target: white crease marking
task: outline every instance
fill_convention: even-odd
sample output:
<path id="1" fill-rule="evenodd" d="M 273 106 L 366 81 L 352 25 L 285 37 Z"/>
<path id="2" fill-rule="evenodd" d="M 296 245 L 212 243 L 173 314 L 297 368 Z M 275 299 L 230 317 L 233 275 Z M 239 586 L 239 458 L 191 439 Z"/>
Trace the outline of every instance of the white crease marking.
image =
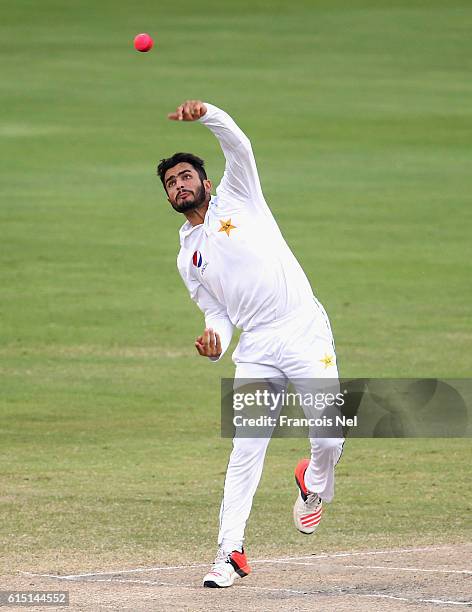
<path id="1" fill-rule="evenodd" d="M 426 552 L 451 548 L 450 546 L 439 546 L 437 547 L 425 547 L 419 548 L 397 549 L 390 550 L 370 551 L 349 552 L 337 553 L 324 553 L 317 555 L 308 555 L 292 557 L 287 557 L 276 559 L 266 559 L 251 561 L 252 564 L 257 563 L 282 563 L 306 559 L 316 560 L 320 559 L 348 557 L 355 556 L 380 555 L 387 554 L 400 554 L 414 552 Z"/>
<path id="2" fill-rule="evenodd" d="M 276 559 L 266 559 L 252 560 L 250 564 L 273 563 L 284 563 L 307 559 L 314 561 L 330 558 L 337 558 L 370 555 L 399 554 L 417 552 L 426 552 L 436 550 L 442 550 L 452 548 L 449 546 L 439 546 L 435 547 L 428 547 L 371 551 L 346 552 L 338 553 L 324 553 L 317 555 L 309 555 L 290 557 L 284 557 Z M 110 576 L 131 573 L 138 573 L 158 571 L 177 570 L 183 570 L 201 567 L 207 567 L 210 563 L 203 563 L 199 564 L 194 564 L 170 566 L 160 566 L 110 571 L 85 573 L 66 575 L 58 575 L 23 572 L 20 573 L 33 576 L 42 577 L 52 577 L 65 580 L 72 580 L 76 578 L 106 575 Z"/>
<path id="3" fill-rule="evenodd" d="M 472 575 L 472 570 L 464 570 L 442 569 L 418 568 L 393 567 L 387 566 L 373 566 L 351 565 L 344 565 L 340 567 L 350 568 L 365 569 L 400 571 L 423 572 L 449 573 L 464 574 Z"/>
<path id="4" fill-rule="evenodd" d="M 238 585 L 237 588 L 247 590 L 264 591 L 284 593 L 306 596 L 314 595 L 323 597 L 338 596 L 344 596 L 387 599 L 412 603 L 429 603 L 441 605 L 448 605 L 471 606 L 472 601 L 467 601 L 445 600 L 437 598 L 415 598 L 384 594 L 374 593 L 355 593 L 345 592 L 338 590 L 334 592 L 324 591 L 315 591 L 280 588 L 265 587 L 244 585 Z M 178 584 L 158 581 L 131 579 L 107 578 L 98 578 L 95 580 L 85 582 L 90 582 L 130 584 L 144 584 L 154 586 L 181 588 L 190 588 L 197 589 L 204 588 L 190 584 Z M 27 572 L 22 572 L 23 574 L 69 580 L 80 582 L 80 578 L 90 576 L 86 574 L 73 576 L 57 576 L 49 574 L 35 574 Z M 366 569 L 366 566 L 351 566 L 353 567 Z M 387 569 L 383 567 L 379 569 Z"/>

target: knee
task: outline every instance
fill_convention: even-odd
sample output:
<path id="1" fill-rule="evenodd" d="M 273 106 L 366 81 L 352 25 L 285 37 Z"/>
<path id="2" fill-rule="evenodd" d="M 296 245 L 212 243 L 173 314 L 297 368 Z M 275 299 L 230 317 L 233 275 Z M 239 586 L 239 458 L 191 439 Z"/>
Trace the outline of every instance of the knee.
<path id="1" fill-rule="evenodd" d="M 231 459 L 237 459 L 246 460 L 258 455 L 264 455 L 270 440 L 267 438 L 235 438 L 233 441 L 233 449 L 231 455 Z"/>
<path id="2" fill-rule="evenodd" d="M 327 451 L 332 450 L 341 452 L 344 442 L 344 438 L 311 438 L 310 440 L 312 449 L 312 453 Z"/>

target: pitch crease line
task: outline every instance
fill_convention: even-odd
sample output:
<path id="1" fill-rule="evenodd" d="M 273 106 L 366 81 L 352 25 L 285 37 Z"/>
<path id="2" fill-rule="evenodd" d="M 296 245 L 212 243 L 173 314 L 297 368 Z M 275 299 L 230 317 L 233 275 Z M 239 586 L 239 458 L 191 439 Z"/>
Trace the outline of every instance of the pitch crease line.
<path id="1" fill-rule="evenodd" d="M 317 555 L 309 555 L 289 557 L 284 557 L 276 559 L 266 559 L 252 560 L 250 564 L 273 563 L 284 563 L 301 560 L 308 559 L 315 561 L 322 559 L 369 555 L 398 554 L 417 552 L 426 552 L 436 550 L 442 550 L 452 548 L 449 546 L 440 546 L 436 547 L 425 547 L 372 551 L 364 551 L 333 553 L 324 553 Z M 64 580 L 72 580 L 76 578 L 98 576 L 102 575 L 109 576 L 133 573 L 137 573 L 172 570 L 182 570 L 201 567 L 208 567 L 209 563 L 203 563 L 199 564 L 195 564 L 168 566 L 157 566 L 145 568 L 139 568 L 109 571 L 84 573 L 65 575 L 56 575 L 26 572 L 22 571 L 22 574 L 40 577 L 52 577 Z"/>
<path id="2" fill-rule="evenodd" d="M 391 599 L 413 603 L 430 603 L 444 605 L 463 605 L 468 606 L 472 605 L 472 601 L 461 601 L 443 600 L 434 598 L 428 599 L 416 598 L 412 598 L 383 594 L 373 594 L 345 593 L 337 591 L 334 594 L 339 595 L 355 597 Z M 201 589 L 193 584 L 179 584 L 155 581 L 147 580 L 140 580 L 108 578 L 102 578 L 89 582 L 110 583 L 146 584 L 154 586 Z M 328 597 L 333 595 L 333 592 L 313 591 L 306 591 L 291 589 L 238 585 L 236 588 L 248 590 L 257 590 L 286 593 L 305 596 L 315 595 Z M 29 575 L 57 578 L 64 578 L 64 577 L 42 574 L 30 574 Z M 21 572 L 26 574 L 28 572 Z"/>
<path id="3" fill-rule="evenodd" d="M 448 573 L 452 573 L 472 575 L 472 570 L 460 570 L 437 568 L 411 568 L 387 566 L 352 565 L 347 565 L 337 565 L 336 567 L 344 568 L 361 569 L 388 570 L 402 571 Z M 309 567 L 315 567 L 317 564 L 313 562 L 291 561 L 277 561 L 277 563 Z"/>
<path id="4" fill-rule="evenodd" d="M 202 563 L 200 564 L 194 564 L 174 566 L 164 566 L 145 568 L 139 568 L 122 570 L 108 571 L 104 572 L 84 573 L 72 575 L 59 575 L 35 573 L 23 571 L 20 572 L 21 574 L 38 577 L 50 577 L 65 580 L 73 580 L 77 578 L 98 576 L 103 575 L 107 575 L 111 576 L 132 573 L 139 573 L 156 571 L 175 570 L 189 569 L 201 567 L 208 567 L 210 563 Z"/>
<path id="5" fill-rule="evenodd" d="M 310 559 L 314 561 L 319 559 L 348 557 L 353 556 L 375 555 L 392 554 L 400 554 L 414 552 L 427 552 L 437 550 L 442 550 L 452 548 L 446 545 L 446 546 L 399 549 L 372 551 L 360 551 L 336 553 L 324 553 L 316 555 L 309 555 L 289 557 L 285 557 L 277 559 L 263 559 L 250 561 L 252 564 L 259 563 L 282 563 L 299 560 Z"/>
<path id="6" fill-rule="evenodd" d="M 463 574 L 472 575 L 472 570 L 464 570 L 442 569 L 420 568 L 391 567 L 387 566 L 373 566 L 351 565 L 345 565 L 341 566 L 345 568 L 368 569 L 380 570 L 399 571 L 426 572 L 441 573 L 448 573 Z"/>
<path id="7" fill-rule="evenodd" d="M 90 581 L 85 581 L 89 584 L 100 583 L 108 583 L 141 584 L 145 584 L 155 586 L 169 587 L 192 588 L 198 588 L 191 584 L 179 584 L 157 581 L 148 580 L 128 579 L 103 578 Z"/>
<path id="8" fill-rule="evenodd" d="M 379 594 L 375 593 L 367 594 L 352 593 L 339 591 L 334 592 L 312 591 L 304 591 L 292 589 L 283 589 L 267 587 L 248 586 L 244 585 L 238 585 L 238 588 L 249 590 L 261 590 L 277 592 L 282 592 L 302 595 L 331 596 L 335 595 L 340 596 L 365 597 L 370 598 L 384 598 L 398 600 L 413 603 L 427 603 L 470 606 L 472 601 L 458 601 L 435 599 L 412 598 L 383 594 Z"/>

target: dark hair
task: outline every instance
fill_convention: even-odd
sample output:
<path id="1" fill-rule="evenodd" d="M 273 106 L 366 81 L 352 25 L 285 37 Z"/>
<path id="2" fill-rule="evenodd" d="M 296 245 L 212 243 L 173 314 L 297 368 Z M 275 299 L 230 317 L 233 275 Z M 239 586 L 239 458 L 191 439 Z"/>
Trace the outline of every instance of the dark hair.
<path id="1" fill-rule="evenodd" d="M 190 153 L 179 152 L 168 158 L 162 159 L 157 167 L 157 174 L 160 178 L 164 187 L 167 191 L 164 179 L 166 172 L 171 168 L 180 163 L 185 162 L 190 164 L 196 170 L 202 181 L 207 179 L 207 175 L 204 166 L 204 160 Z"/>

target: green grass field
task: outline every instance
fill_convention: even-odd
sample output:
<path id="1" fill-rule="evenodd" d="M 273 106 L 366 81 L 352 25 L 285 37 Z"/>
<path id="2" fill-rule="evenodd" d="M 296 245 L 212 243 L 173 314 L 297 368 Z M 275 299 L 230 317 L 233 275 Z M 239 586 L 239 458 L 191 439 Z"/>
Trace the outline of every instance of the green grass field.
<path id="1" fill-rule="evenodd" d="M 170 123 L 165 116 L 186 98 L 201 98 L 227 110 L 250 136 L 257 158 L 264 191 L 286 237 L 331 316 L 342 376 L 469 377 L 472 370 L 470 317 L 472 153 L 471 4 L 465 1 L 379 0 L 185 2 L 174 4 L 117 2 L 5 0 L 0 25 L 0 228 L 1 235 L 0 330 L 0 546 L 5 570 L 99 568 L 118 564 L 211 559 L 214 553 L 218 512 L 230 441 L 219 438 L 219 379 L 234 373 L 230 357 L 215 365 L 197 356 L 192 343 L 202 328 L 202 316 L 186 294 L 175 265 L 181 219 L 169 208 L 154 170 L 158 159 L 179 150 L 190 150 L 206 158 L 209 174 L 217 183 L 224 167 L 217 141 L 200 125 Z M 470 535 L 471 498 L 466 496 L 471 454 L 468 440 L 352 440 L 338 468 L 338 490 L 319 535 L 308 542 L 291 527 L 294 463 L 308 449 L 304 440 L 273 440 L 247 532 L 249 555 L 462 541 Z M 149 55 L 134 52 L 131 39 L 140 31 L 151 32 L 157 45 Z"/>

